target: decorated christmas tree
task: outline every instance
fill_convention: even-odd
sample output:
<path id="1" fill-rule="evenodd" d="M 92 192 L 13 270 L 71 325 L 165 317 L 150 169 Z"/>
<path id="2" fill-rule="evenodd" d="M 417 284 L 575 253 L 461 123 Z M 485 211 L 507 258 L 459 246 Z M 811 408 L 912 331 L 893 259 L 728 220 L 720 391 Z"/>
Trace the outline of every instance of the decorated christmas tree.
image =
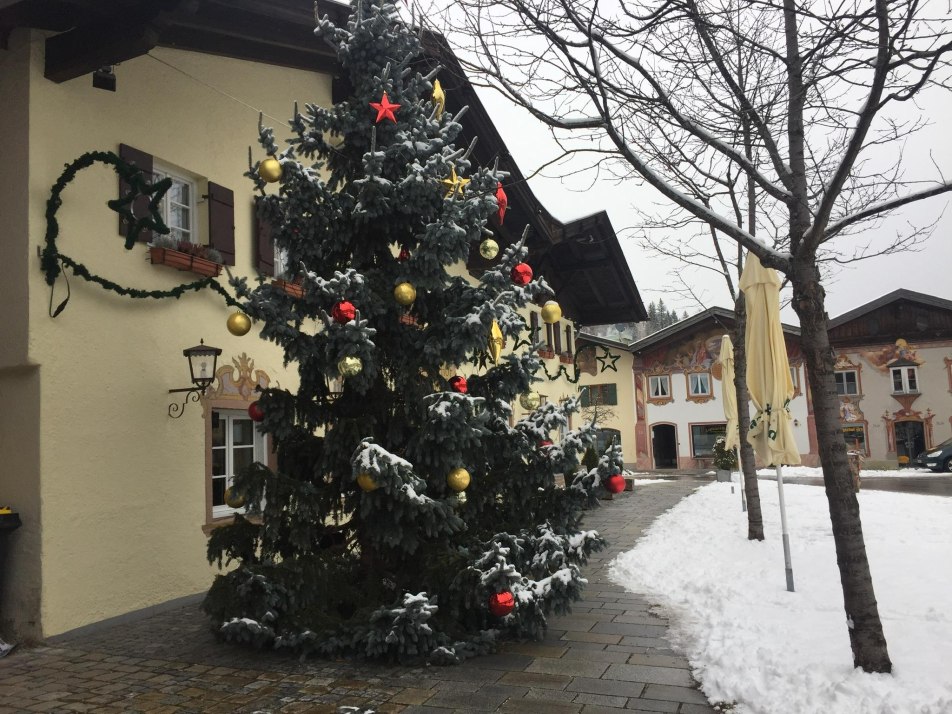
<path id="1" fill-rule="evenodd" d="M 231 567 L 216 579 L 203 605 L 225 639 L 319 653 L 450 662 L 491 649 L 497 636 L 541 637 L 549 613 L 565 612 L 585 584 L 578 567 L 603 543 L 596 532 L 580 530 L 581 510 L 595 503 L 597 488 L 622 486 L 620 449 L 613 445 L 591 470 L 580 469 L 579 458 L 593 440 L 593 427 L 565 431 L 578 402 L 533 404 L 532 384 L 540 367 L 520 308 L 554 298 L 544 280 L 533 277 L 521 242 L 499 250 L 491 229 L 505 218 L 504 174 L 470 164 L 467 147 L 455 147 L 463 118 L 446 110 L 436 71 L 424 76 L 417 68 L 422 49 L 417 33 L 401 21 L 393 0 L 356 0 L 346 28 L 321 20 L 316 34 L 334 46 L 353 93 L 336 106 L 295 108 L 291 136 L 282 149 L 268 127 L 259 136 L 266 157 L 248 171 L 262 193 L 257 209 L 302 290 L 297 298 L 273 283 L 232 281 L 246 312 L 299 370 L 298 390 L 266 389 L 249 411 L 277 450 L 276 470 L 257 464 L 237 475 L 227 499 L 248 509 L 209 539 L 209 560 Z M 473 243 L 497 264 L 477 279 L 467 277 L 465 263 Z M 536 409 L 513 424 L 514 400 Z M 503 340 L 517 349 L 501 353 Z"/>

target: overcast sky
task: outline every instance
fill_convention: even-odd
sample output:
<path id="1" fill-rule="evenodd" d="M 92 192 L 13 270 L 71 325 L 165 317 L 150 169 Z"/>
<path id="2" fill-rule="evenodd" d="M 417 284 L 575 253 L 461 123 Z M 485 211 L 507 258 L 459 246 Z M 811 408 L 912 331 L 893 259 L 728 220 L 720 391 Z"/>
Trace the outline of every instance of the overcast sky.
<path id="1" fill-rule="evenodd" d="M 709 271 L 687 268 L 682 263 L 650 255 L 638 245 L 637 228 L 640 218 L 635 206 L 663 205 L 665 199 L 653 188 L 628 181 L 620 185 L 606 178 L 592 182 L 592 176 L 559 178 L 566 173 L 566 166 L 546 169 L 542 175 L 529 180 L 533 191 L 551 213 L 565 222 L 603 209 L 608 212 L 645 303 L 663 298 L 666 305 L 691 313 L 716 305 L 731 307 L 731 301 L 723 278 Z M 844 242 L 872 239 L 873 247 L 891 240 L 910 221 L 920 226 L 941 216 L 931 238 L 917 252 L 871 259 L 837 269 L 825 283 L 828 313 L 832 318 L 901 287 L 952 300 L 952 210 L 949 194 L 910 205 L 861 236 L 837 238 Z M 560 154 L 546 127 L 492 90 L 478 89 L 481 98 L 523 174 L 527 176 Z M 908 167 L 907 178 L 934 180 L 937 175 L 932 163 L 938 165 L 946 177 L 952 176 L 952 140 L 948 123 L 952 114 L 952 92 L 931 92 L 928 104 L 906 105 L 909 110 L 920 112 L 933 124 L 910 139 L 904 149 L 904 165 Z M 680 284 L 670 276 L 673 271 L 682 271 L 702 303 L 671 292 Z M 569 166 L 574 170 L 591 161 L 581 154 Z M 784 320 L 796 323 L 796 316 L 791 308 L 784 309 Z"/>

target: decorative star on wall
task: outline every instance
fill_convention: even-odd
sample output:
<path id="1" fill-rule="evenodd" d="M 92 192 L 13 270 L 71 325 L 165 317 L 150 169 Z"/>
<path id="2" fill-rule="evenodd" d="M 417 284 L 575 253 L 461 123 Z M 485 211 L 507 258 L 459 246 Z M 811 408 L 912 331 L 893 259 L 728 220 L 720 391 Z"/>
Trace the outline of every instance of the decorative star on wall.
<path id="1" fill-rule="evenodd" d="M 617 362 L 620 358 L 620 355 L 613 355 L 607 348 L 603 348 L 603 354 L 595 359 L 600 364 L 600 372 L 604 372 L 610 369 L 617 372 Z"/>

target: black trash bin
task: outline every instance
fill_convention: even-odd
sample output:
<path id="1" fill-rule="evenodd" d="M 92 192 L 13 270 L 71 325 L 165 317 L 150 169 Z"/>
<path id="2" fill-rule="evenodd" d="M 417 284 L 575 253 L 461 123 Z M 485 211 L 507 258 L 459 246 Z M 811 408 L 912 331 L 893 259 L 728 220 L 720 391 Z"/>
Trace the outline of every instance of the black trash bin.
<path id="1" fill-rule="evenodd" d="M 6 559 L 9 546 L 10 534 L 22 525 L 20 517 L 17 512 L 10 512 L 8 513 L 0 513 L 0 598 L 2 598 L 4 583 L 4 578 L 6 571 Z"/>

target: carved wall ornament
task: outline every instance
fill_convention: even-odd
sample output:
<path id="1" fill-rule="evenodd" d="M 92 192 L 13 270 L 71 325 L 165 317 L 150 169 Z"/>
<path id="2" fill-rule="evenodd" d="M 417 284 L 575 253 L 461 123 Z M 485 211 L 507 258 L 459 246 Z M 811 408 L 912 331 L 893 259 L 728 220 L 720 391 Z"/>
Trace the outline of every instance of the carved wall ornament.
<path id="1" fill-rule="evenodd" d="M 270 376 L 263 370 L 255 369 L 254 360 L 245 353 L 241 353 L 237 357 L 233 357 L 230 365 L 223 365 L 216 370 L 216 379 L 209 391 L 206 395 L 208 399 L 219 400 L 232 400 L 246 402 L 254 401 L 257 397 L 258 389 L 265 389 L 269 387 L 271 380 Z"/>

